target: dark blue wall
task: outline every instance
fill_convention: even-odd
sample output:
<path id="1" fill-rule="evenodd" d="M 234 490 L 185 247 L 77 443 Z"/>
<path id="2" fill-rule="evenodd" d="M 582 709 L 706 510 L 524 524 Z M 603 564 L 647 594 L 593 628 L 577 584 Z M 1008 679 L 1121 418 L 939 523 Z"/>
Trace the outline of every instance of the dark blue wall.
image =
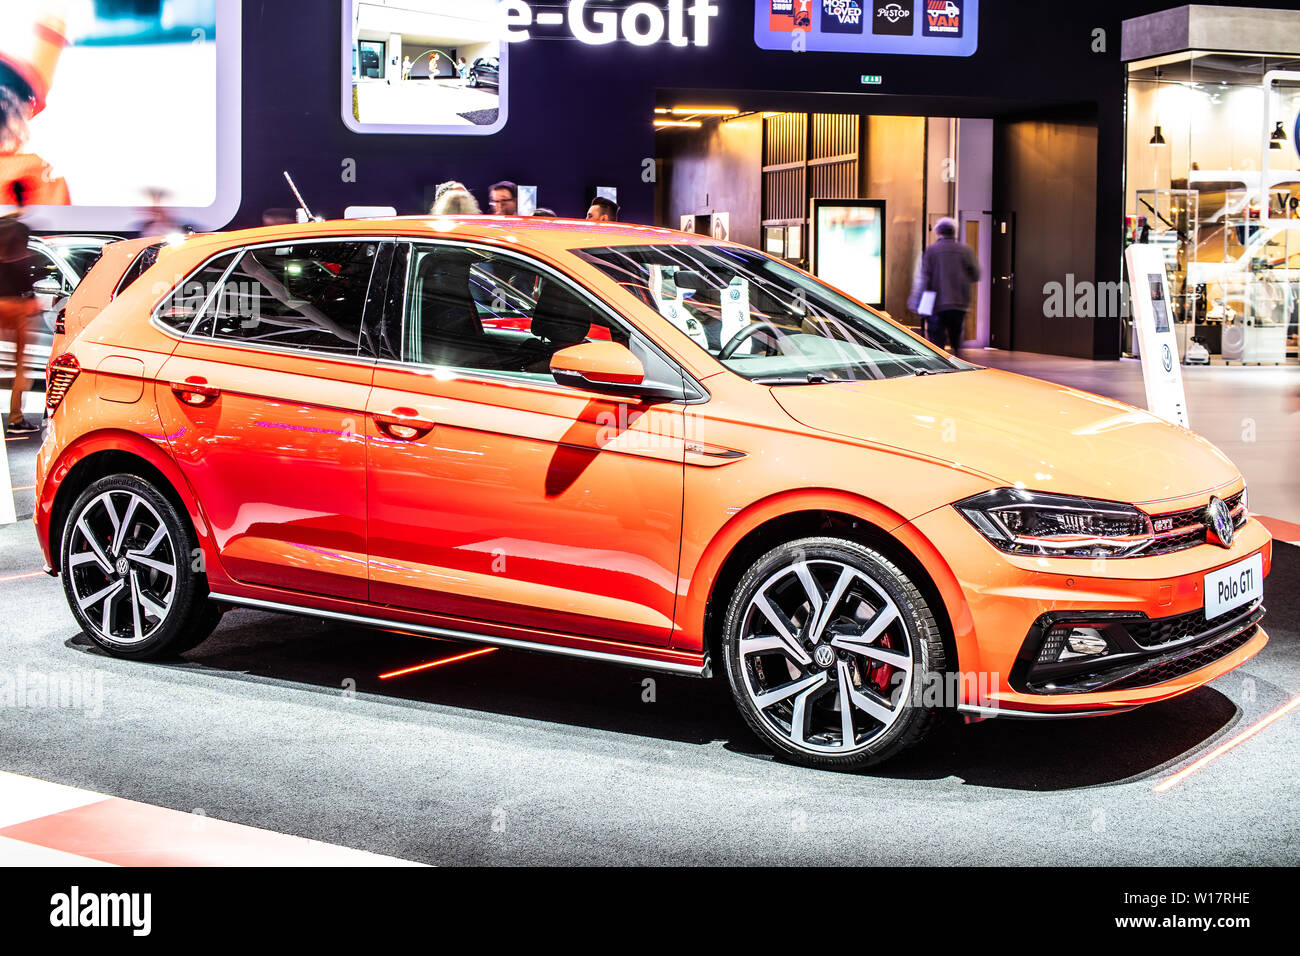
<path id="1" fill-rule="evenodd" d="M 509 122 L 499 134 L 480 137 L 360 135 L 347 130 L 340 117 L 342 4 L 329 0 L 244 0 L 244 136 L 243 203 L 234 226 L 259 224 L 263 208 L 293 206 L 280 174 L 290 167 L 311 204 L 327 215 L 339 215 L 347 205 L 395 205 L 401 213 L 424 213 L 426 188 L 447 179 L 461 179 L 485 203 L 488 184 L 506 178 L 541 186 L 540 202 L 567 216 L 582 216 L 594 185 L 618 185 L 626 221 L 652 221 L 654 185 L 641 182 L 642 161 L 656 154 L 650 121 L 657 97 L 671 103 L 674 90 L 709 91 L 736 104 L 764 108 L 808 108 L 861 112 L 988 116 L 1042 115 L 1060 111 L 1098 120 L 1097 278 L 1118 280 L 1121 260 L 1124 76 L 1119 56 L 1121 20 L 1175 5 L 1144 0 L 1071 2 L 982 1 L 977 54 L 967 58 L 769 52 L 758 49 L 753 40 L 754 6 L 747 0 L 722 0 L 708 48 L 588 46 L 571 39 L 536 39 L 510 47 Z M 1091 52 L 1093 29 L 1107 31 L 1107 53 Z M 356 159 L 358 182 L 341 182 L 341 163 Z M 882 74 L 885 82 L 864 94 L 860 75 Z M 815 103 L 794 93 L 842 94 Z M 1099 328 L 1098 335 L 1109 342 L 1112 331 Z"/>

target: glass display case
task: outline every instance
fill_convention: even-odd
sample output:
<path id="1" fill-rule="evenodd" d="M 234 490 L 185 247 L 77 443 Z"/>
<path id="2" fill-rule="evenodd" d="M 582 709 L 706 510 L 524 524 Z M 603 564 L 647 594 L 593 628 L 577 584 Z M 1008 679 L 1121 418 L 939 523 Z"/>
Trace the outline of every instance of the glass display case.
<path id="1" fill-rule="evenodd" d="M 1165 249 L 1175 316 L 1181 327 L 1179 339 L 1185 361 L 1280 363 L 1296 360 L 1296 311 L 1300 302 L 1300 156 L 1295 145 L 1293 124 L 1300 110 L 1300 83 L 1280 82 L 1265 93 L 1264 76 L 1271 70 L 1300 70 L 1300 60 L 1276 56 L 1193 52 L 1128 64 L 1126 186 L 1131 241 L 1159 242 Z"/>

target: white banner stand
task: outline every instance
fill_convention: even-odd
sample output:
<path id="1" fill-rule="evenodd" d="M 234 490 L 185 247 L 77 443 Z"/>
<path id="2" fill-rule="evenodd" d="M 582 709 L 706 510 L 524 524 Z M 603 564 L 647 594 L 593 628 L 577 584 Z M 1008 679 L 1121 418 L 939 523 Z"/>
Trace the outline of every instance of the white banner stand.
<path id="1" fill-rule="evenodd" d="M 11 474 L 9 464 L 6 441 L 0 439 L 0 526 L 12 524 L 17 521 Z"/>
<path id="2" fill-rule="evenodd" d="M 1126 254 L 1132 301 L 1134 327 L 1137 334 L 1148 406 L 1152 413 L 1174 424 L 1189 428 L 1178 341 L 1174 327 L 1164 256 L 1160 247 L 1148 244 L 1133 244 L 1128 247 Z"/>

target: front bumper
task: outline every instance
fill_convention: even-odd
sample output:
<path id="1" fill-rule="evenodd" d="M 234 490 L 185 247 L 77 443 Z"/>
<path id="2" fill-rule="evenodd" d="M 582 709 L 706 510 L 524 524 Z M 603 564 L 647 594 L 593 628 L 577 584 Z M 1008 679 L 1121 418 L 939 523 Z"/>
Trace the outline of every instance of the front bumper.
<path id="1" fill-rule="evenodd" d="M 950 608 L 961 673 L 979 680 L 964 680 L 960 709 L 982 716 L 1075 716 L 1118 712 L 1188 692 L 1239 667 L 1262 649 L 1268 638 L 1258 622 L 1264 613 L 1245 608 L 1196 627 L 1196 616 L 1205 608 L 1204 575 L 1260 552 L 1266 578 L 1271 568 L 1271 537 L 1259 522 L 1251 518 L 1238 531 L 1232 549 L 1208 544 L 1157 556 L 1099 560 L 1011 556 L 994 549 L 955 509 L 947 507 L 922 516 L 913 523 L 944 558 L 961 591 L 966 607 Z M 1045 638 L 1043 623 L 1105 615 L 1132 628 L 1144 640 L 1122 648 L 1123 652 L 1092 667 L 1063 669 L 1047 679 L 1028 665 Z"/>

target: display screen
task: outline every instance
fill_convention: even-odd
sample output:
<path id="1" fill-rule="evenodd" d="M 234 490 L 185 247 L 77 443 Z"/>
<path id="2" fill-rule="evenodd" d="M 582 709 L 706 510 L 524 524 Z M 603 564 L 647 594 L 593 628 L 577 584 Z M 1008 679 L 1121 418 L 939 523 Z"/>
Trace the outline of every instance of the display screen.
<path id="1" fill-rule="evenodd" d="M 813 272 L 820 278 L 864 303 L 879 306 L 883 304 L 884 272 L 884 203 L 864 200 L 852 201 L 815 200 L 813 204 Z"/>
<path id="2" fill-rule="evenodd" d="M 1171 330 L 1170 317 L 1164 295 L 1164 279 L 1162 275 L 1150 274 L 1148 279 L 1155 320 L 1155 329 L 1157 333 L 1163 333 Z"/>
<path id="3" fill-rule="evenodd" d="M 507 95 L 506 45 L 501 39 L 501 24 L 497 0 L 402 0 L 401 4 L 372 0 L 343 0 L 343 119 L 356 132 L 460 135 L 493 134 L 505 124 Z"/>
<path id="4" fill-rule="evenodd" d="M 0 11 L 0 205 L 14 205 L 18 194 L 31 207 L 30 224 L 39 229 L 138 231 L 147 226 L 212 228 L 224 225 L 237 209 L 239 198 L 239 0 L 4 0 Z"/>
<path id="5" fill-rule="evenodd" d="M 978 48 L 978 0 L 755 0 L 755 41 L 759 48 L 786 52 L 821 51 L 854 53 L 947 56 L 972 56 Z"/>

